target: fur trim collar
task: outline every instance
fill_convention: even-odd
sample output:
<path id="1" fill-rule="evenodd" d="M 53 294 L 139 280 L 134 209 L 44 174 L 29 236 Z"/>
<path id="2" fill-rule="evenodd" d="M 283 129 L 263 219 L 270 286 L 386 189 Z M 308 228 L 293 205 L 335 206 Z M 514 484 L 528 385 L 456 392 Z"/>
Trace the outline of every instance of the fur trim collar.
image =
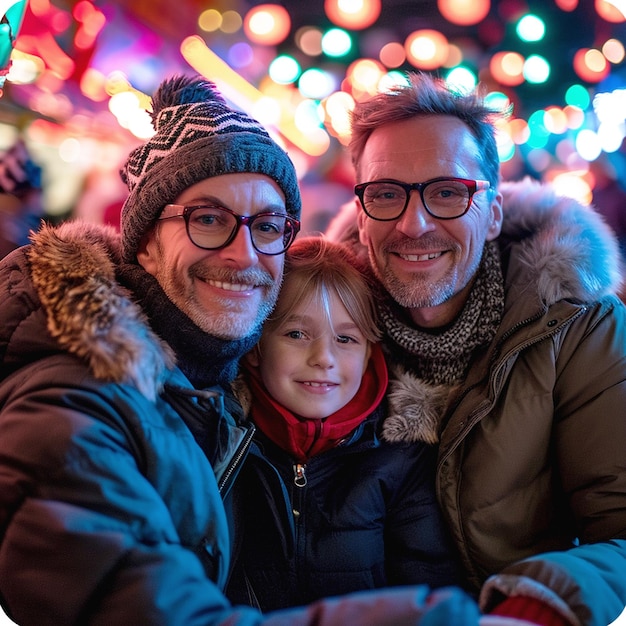
<path id="1" fill-rule="evenodd" d="M 395 367 L 391 373 L 387 395 L 389 410 L 389 415 L 383 423 L 382 432 L 383 439 L 391 443 L 412 442 L 422 441 L 428 444 L 438 444 L 441 418 L 451 388 L 447 385 L 431 385 L 399 367 Z"/>
<path id="2" fill-rule="evenodd" d="M 617 238 L 602 216 L 591 207 L 584 206 L 570 198 L 556 195 L 552 186 L 528 179 L 518 182 L 504 183 L 499 187 L 504 197 L 503 207 L 504 217 L 501 239 L 521 242 L 520 260 L 532 273 L 539 298 L 549 306 L 565 298 L 580 302 L 590 302 L 611 293 L 619 293 L 622 279 L 621 257 Z"/>
<path id="3" fill-rule="evenodd" d="M 115 281 L 115 268 L 121 262 L 119 237 L 114 229 L 80 222 L 66 222 L 57 227 L 45 226 L 32 236 L 32 243 L 27 252 L 33 282 L 46 314 L 48 330 L 62 347 L 88 363 L 95 377 L 101 380 L 134 385 L 149 399 L 155 399 L 164 382 L 167 370 L 174 365 L 174 356 L 170 348 L 153 333 L 140 307 L 132 301 L 130 293 Z"/>

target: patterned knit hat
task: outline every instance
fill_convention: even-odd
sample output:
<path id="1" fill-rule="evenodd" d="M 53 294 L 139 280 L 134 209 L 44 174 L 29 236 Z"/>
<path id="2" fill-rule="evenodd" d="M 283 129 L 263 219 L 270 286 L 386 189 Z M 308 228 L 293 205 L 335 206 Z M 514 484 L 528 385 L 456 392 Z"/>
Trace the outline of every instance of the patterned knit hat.
<path id="1" fill-rule="evenodd" d="M 130 191 L 122 209 L 121 224 L 123 258 L 127 262 L 136 264 L 136 253 L 142 237 L 152 226 L 166 204 L 173 202 L 187 188 L 204 179 L 224 174 L 246 172 L 266 174 L 277 183 L 285 195 L 287 213 L 296 218 L 300 218 L 301 200 L 295 169 L 286 152 L 275 143 L 261 124 L 244 113 L 230 108 L 213 83 L 201 77 L 174 76 L 162 82 L 152 99 L 152 118 L 156 133 L 148 142 L 132 151 L 120 174 Z"/>

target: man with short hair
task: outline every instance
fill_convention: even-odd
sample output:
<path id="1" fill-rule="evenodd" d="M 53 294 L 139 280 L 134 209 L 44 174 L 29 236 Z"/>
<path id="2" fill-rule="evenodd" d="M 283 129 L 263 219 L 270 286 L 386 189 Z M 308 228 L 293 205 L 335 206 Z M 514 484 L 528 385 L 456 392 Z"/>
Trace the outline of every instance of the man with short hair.
<path id="1" fill-rule="evenodd" d="M 438 496 L 472 588 L 479 592 L 482 610 L 543 625 L 605 626 L 622 612 L 626 598 L 626 313 L 616 294 L 620 282 L 618 246 L 613 234 L 594 211 L 529 180 L 500 184 L 494 114 L 477 93 L 458 93 L 428 74 L 415 74 L 403 86 L 356 104 L 353 112 L 350 150 L 357 177 L 355 206 L 345 211 L 329 229 L 362 246 L 386 294 L 379 306 L 386 350 L 394 375 L 389 394 L 392 416 L 386 420 L 383 436 L 390 441 L 439 441 Z M 340 226 L 353 222 L 352 230 Z"/>
<path id="2" fill-rule="evenodd" d="M 175 77 L 162 82 L 153 99 L 154 137 L 132 152 L 121 173 L 130 190 L 122 212 L 121 241 L 112 228 L 70 222 L 38 231 L 30 244 L 8 255 L 0 267 L 0 605 L 19 626 L 84 624 L 177 625 L 240 624 L 418 624 L 431 606 L 477 624 L 478 614 L 468 597 L 455 591 L 432 593 L 420 587 L 333 599 L 305 608 L 264 616 L 255 609 L 231 606 L 222 593 L 228 577 L 231 552 L 237 541 L 237 475 L 251 442 L 252 431 L 237 424 L 238 409 L 225 389 L 237 373 L 238 359 L 258 342 L 263 321 L 274 306 L 283 271 L 283 255 L 298 232 L 301 200 L 295 170 L 287 155 L 255 120 L 230 108 L 211 82 L 198 78 Z M 435 616 L 430 626 L 445 624 Z"/>

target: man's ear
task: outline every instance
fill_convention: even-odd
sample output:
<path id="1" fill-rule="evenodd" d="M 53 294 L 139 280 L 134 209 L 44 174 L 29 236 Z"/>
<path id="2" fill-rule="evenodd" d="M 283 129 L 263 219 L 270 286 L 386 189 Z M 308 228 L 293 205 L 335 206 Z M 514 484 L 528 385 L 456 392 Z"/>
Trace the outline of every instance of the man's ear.
<path id="1" fill-rule="evenodd" d="M 357 221 L 359 240 L 361 244 L 367 247 L 368 243 L 368 238 L 365 231 L 365 223 L 367 216 L 360 206 L 359 201 L 355 198 L 355 203 L 357 211 Z"/>
<path id="2" fill-rule="evenodd" d="M 151 231 L 141 238 L 136 255 L 138 263 L 149 273 L 156 276 L 157 262 L 157 253 L 158 247 L 154 233 Z"/>
<path id="3" fill-rule="evenodd" d="M 486 238 L 486 241 L 491 241 L 498 237 L 501 231 L 503 218 L 503 196 L 499 191 L 492 201 L 490 206 L 491 216 Z"/>

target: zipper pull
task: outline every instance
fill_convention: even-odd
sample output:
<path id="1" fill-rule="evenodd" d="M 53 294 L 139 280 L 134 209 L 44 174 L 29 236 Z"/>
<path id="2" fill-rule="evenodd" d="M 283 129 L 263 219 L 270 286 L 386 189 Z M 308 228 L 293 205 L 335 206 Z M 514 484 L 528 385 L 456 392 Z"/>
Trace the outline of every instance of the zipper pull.
<path id="1" fill-rule="evenodd" d="M 294 482 L 296 486 L 302 488 L 306 486 L 307 482 L 305 471 L 306 465 L 298 464 L 293 465 L 294 473 Z"/>

